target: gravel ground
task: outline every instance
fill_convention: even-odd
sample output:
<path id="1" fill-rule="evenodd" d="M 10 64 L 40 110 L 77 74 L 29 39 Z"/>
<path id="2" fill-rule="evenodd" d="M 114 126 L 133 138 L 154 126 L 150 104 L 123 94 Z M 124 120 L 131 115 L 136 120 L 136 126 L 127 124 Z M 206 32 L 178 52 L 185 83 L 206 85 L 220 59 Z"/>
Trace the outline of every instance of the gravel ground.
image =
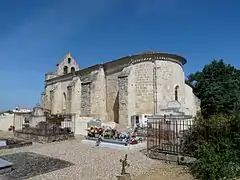
<path id="1" fill-rule="evenodd" d="M 150 171 L 142 175 L 141 175 L 134 179 L 135 180 L 194 180 L 194 178 L 188 173 L 187 169 L 183 166 L 168 164 L 167 163 L 162 166 L 156 169 Z"/>
<path id="2" fill-rule="evenodd" d="M 130 166 L 127 170 L 131 175 L 134 178 L 163 165 L 162 161 L 157 161 L 147 158 L 145 155 L 138 151 L 130 150 L 132 151 L 123 150 L 119 150 L 107 148 L 102 148 L 94 147 L 81 143 L 81 137 L 76 137 L 76 139 L 68 141 L 58 142 L 47 144 L 41 144 L 35 143 L 31 146 L 19 148 L 2 150 L 0 152 L 0 156 L 5 156 L 9 154 L 15 153 L 26 152 L 30 152 L 51 157 L 63 160 L 75 164 L 65 168 L 39 175 L 29 178 L 29 180 L 81 180 L 112 180 L 116 179 L 116 175 L 120 174 L 121 167 L 120 158 L 123 158 L 125 153 L 127 152 Z"/>

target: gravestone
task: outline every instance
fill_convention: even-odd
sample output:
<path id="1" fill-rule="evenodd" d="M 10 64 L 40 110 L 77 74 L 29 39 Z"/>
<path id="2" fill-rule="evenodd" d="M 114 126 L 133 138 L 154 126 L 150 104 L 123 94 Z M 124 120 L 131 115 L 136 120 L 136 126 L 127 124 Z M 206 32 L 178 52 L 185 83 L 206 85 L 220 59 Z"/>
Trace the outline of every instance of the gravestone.
<path id="1" fill-rule="evenodd" d="M 184 112 L 182 111 L 183 107 L 182 107 L 181 103 L 180 103 L 177 101 L 170 101 L 167 103 L 167 107 L 159 110 L 160 111 L 156 114 L 161 115 L 172 115 L 170 116 L 174 115 L 172 116 L 179 115 L 184 115 Z"/>
<path id="2" fill-rule="evenodd" d="M 87 122 L 87 128 L 92 127 L 101 127 L 102 125 L 102 124 L 101 120 L 91 120 Z"/>
<path id="3" fill-rule="evenodd" d="M 0 140 L 0 147 L 4 147 L 7 146 L 7 141 L 5 140 Z"/>
<path id="4" fill-rule="evenodd" d="M 13 163 L 10 162 L 0 158 L 0 175 L 2 175 L 11 171 L 12 169 Z"/>
<path id="5" fill-rule="evenodd" d="M 167 105 L 167 108 L 172 109 L 180 109 L 181 108 L 181 104 L 177 101 L 169 101 Z"/>
<path id="6" fill-rule="evenodd" d="M 44 116 L 44 109 L 39 105 L 41 104 L 36 104 L 36 105 L 33 109 L 33 116 Z"/>

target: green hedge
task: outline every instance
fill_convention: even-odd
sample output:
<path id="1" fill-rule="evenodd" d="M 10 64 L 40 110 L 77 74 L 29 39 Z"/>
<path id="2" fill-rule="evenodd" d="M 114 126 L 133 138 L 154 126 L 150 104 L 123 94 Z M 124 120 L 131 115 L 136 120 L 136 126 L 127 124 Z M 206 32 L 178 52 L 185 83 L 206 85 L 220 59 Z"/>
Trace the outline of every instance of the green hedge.
<path id="1" fill-rule="evenodd" d="M 185 137 L 184 144 L 184 152 L 190 154 L 198 160 L 189 165 L 191 171 L 195 178 L 202 180 L 212 180 L 229 179 L 233 179 L 240 176 L 240 119 L 238 115 L 234 116 L 234 117 L 214 116 L 208 119 L 204 119 L 199 115 L 195 120 L 196 123 Z"/>

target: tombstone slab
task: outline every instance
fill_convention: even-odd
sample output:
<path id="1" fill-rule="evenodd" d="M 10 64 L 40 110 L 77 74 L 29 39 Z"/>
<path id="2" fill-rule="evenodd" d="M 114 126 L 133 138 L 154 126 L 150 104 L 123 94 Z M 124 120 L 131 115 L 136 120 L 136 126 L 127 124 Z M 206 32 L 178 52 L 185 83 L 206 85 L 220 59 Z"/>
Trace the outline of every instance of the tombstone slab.
<path id="1" fill-rule="evenodd" d="M 0 158 L 0 175 L 2 175 L 11 171 L 12 169 L 13 163 L 10 162 Z"/>
<path id="2" fill-rule="evenodd" d="M 5 140 L 0 140 L 0 147 L 4 147 L 7 146 L 7 141 Z"/>
<path id="3" fill-rule="evenodd" d="M 3 175 L 0 175 L 0 180 L 18 180 L 16 178 L 12 177 L 5 175 L 7 176 Z"/>

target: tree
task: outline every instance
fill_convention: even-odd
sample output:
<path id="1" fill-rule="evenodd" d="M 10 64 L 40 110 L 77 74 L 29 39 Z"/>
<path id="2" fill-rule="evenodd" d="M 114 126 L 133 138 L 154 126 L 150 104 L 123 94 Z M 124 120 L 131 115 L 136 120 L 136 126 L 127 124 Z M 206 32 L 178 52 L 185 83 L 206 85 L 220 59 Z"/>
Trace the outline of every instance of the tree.
<path id="1" fill-rule="evenodd" d="M 197 72 L 188 76 L 187 82 L 193 86 L 193 91 L 196 96 L 201 100 L 201 112 L 204 118 L 207 118 L 213 115 L 220 114 L 227 115 L 231 115 L 234 110 L 240 110 L 240 71 L 231 65 L 230 64 L 226 64 L 221 60 L 213 60 L 211 64 L 205 65 L 201 72 Z"/>

